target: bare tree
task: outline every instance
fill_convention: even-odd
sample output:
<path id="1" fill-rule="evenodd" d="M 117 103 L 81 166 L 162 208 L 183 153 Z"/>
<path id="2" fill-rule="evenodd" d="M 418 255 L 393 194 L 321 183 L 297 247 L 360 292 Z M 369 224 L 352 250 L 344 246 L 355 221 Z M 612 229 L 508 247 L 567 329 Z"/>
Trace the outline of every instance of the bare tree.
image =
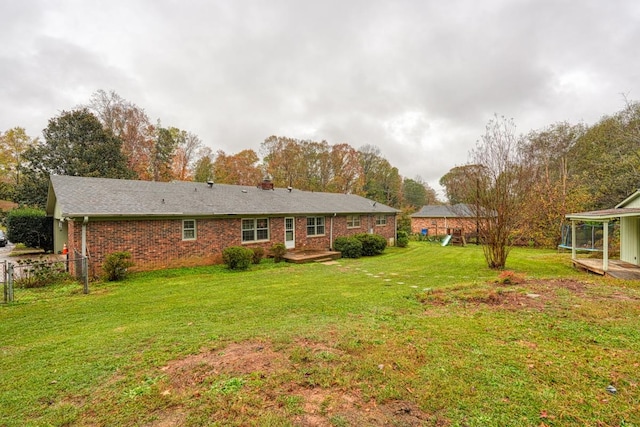
<path id="1" fill-rule="evenodd" d="M 110 130 L 114 135 L 122 140 L 122 150 L 127 159 L 128 167 L 135 172 L 138 178 L 144 180 L 149 180 L 153 178 L 150 172 L 154 149 L 154 143 L 156 130 L 143 109 L 121 97 L 113 90 L 107 92 L 101 89 L 94 93 L 86 107 L 97 116 L 105 128 Z"/>
<path id="2" fill-rule="evenodd" d="M 478 166 L 469 170 L 476 170 L 474 201 L 471 205 L 478 220 L 480 238 L 483 243 L 485 258 L 490 268 L 500 269 L 505 267 L 506 261 L 516 233 L 522 222 L 526 210 L 522 208 L 532 181 L 531 168 L 525 163 L 513 120 L 496 116 L 487 124 L 485 133 L 470 154 L 472 163 Z"/>
<path id="3" fill-rule="evenodd" d="M 196 157 L 198 150 L 202 147 L 202 143 L 199 137 L 191 132 L 183 131 L 179 131 L 177 139 L 177 147 L 176 147 L 173 159 L 173 174 L 176 179 L 184 181 L 192 179 L 195 166 Z"/>

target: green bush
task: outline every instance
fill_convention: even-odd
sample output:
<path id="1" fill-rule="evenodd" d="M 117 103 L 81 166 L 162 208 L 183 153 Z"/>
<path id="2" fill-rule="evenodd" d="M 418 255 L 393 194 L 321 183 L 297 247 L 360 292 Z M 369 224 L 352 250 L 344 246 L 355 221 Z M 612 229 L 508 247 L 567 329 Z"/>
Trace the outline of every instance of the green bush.
<path id="1" fill-rule="evenodd" d="M 21 208 L 12 210 L 8 213 L 6 218 L 7 230 L 7 238 L 14 243 L 22 243 L 27 247 L 43 249 L 50 252 L 53 248 L 53 218 L 47 217 L 45 211 L 33 208 Z"/>
<path id="2" fill-rule="evenodd" d="M 253 253 L 252 260 L 253 264 L 259 264 L 264 256 L 265 250 L 261 247 L 256 247 L 251 249 Z"/>
<path id="3" fill-rule="evenodd" d="M 354 235 L 362 244 L 362 256 L 372 256 L 377 255 L 382 253 L 386 247 L 387 243 L 386 239 L 382 236 L 375 234 L 362 233 Z"/>
<path id="4" fill-rule="evenodd" d="M 244 270 L 248 269 L 253 260 L 254 252 L 250 249 L 245 247 L 239 246 L 232 246 L 224 249 L 223 252 L 223 262 L 227 265 L 229 269 L 234 270 Z"/>
<path id="5" fill-rule="evenodd" d="M 285 255 L 287 251 L 285 245 L 282 243 L 275 243 L 271 248 L 271 253 L 273 256 L 276 263 L 280 262 L 284 259 L 284 255 Z"/>
<path id="6" fill-rule="evenodd" d="M 359 258 L 362 254 L 363 245 L 359 239 L 355 237 L 346 237 L 337 237 L 334 242 L 334 249 L 342 253 L 342 257 L 349 258 Z"/>
<path id="7" fill-rule="evenodd" d="M 115 252 L 106 256 L 105 261 L 102 266 L 102 268 L 105 274 L 105 279 L 109 281 L 116 281 L 123 280 L 128 275 L 128 269 L 134 264 L 131 260 L 131 254 L 128 252 Z"/>
<path id="8" fill-rule="evenodd" d="M 397 217 L 397 228 L 399 231 L 403 231 L 410 235 L 411 232 L 411 215 L 415 209 L 411 208 L 405 208 Z"/>
<path id="9" fill-rule="evenodd" d="M 405 247 L 408 245 L 409 241 L 409 236 L 407 232 L 403 230 L 398 230 L 397 232 L 397 236 L 396 245 L 399 247 Z"/>

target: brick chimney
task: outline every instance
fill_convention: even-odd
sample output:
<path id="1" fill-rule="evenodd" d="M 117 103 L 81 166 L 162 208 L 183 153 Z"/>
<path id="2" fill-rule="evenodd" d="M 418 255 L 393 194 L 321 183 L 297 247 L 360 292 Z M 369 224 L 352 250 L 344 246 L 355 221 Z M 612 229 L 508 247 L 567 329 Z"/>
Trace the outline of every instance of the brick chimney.
<path id="1" fill-rule="evenodd" d="M 274 190 L 274 185 L 270 176 L 268 175 L 264 177 L 262 181 L 262 182 L 257 186 L 263 190 Z"/>

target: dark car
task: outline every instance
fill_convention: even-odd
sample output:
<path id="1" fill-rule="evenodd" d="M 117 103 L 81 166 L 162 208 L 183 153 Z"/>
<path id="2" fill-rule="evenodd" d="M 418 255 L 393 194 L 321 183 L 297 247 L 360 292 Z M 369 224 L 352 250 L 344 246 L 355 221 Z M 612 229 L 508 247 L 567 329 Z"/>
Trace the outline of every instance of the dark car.
<path id="1" fill-rule="evenodd" d="M 7 245 L 8 241 L 5 234 L 1 229 L 0 232 L 0 247 L 4 247 Z"/>

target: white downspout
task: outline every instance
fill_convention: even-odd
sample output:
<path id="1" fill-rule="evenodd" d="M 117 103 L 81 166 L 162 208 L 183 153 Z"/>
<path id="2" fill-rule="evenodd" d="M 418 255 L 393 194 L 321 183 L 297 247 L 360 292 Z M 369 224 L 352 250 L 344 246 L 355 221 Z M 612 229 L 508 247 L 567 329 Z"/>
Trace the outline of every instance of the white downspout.
<path id="1" fill-rule="evenodd" d="M 333 250 L 333 221 L 337 214 L 335 213 L 334 213 L 330 220 L 330 249 Z"/>
<path id="2" fill-rule="evenodd" d="M 85 257 L 86 255 L 87 250 L 86 237 L 86 225 L 90 217 L 86 216 L 85 216 L 83 220 L 82 227 L 82 231 L 81 250 L 82 256 Z"/>
<path id="3" fill-rule="evenodd" d="M 394 240 L 394 246 L 397 246 L 397 212 L 395 216 L 394 214 Z"/>

